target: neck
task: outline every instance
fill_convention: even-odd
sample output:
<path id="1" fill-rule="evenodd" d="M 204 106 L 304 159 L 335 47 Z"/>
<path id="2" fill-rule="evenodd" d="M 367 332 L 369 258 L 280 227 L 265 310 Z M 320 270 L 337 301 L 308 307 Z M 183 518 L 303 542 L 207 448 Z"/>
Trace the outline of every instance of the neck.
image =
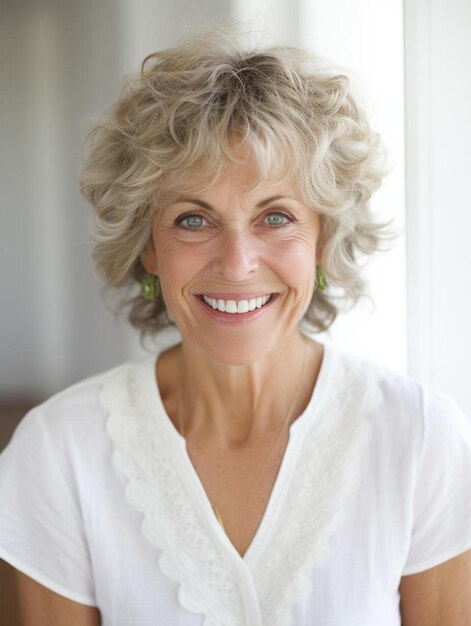
<path id="1" fill-rule="evenodd" d="M 240 447 L 269 433 L 278 431 L 286 421 L 290 423 L 298 417 L 309 401 L 321 362 L 323 350 L 322 346 L 305 337 L 297 331 L 282 344 L 254 363 L 246 366 L 223 365 L 212 360 L 195 347 L 184 342 L 161 356 L 158 361 L 157 376 L 165 406 L 176 428 L 186 437 L 200 437 L 207 441 L 211 440 L 226 448 Z"/>

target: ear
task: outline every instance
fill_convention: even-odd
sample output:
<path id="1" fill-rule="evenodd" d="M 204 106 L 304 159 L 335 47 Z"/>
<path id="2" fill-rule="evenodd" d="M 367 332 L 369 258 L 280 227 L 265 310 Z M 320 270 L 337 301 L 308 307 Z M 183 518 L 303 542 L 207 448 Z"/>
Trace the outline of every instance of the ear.
<path id="1" fill-rule="evenodd" d="M 153 240 L 151 235 L 146 245 L 139 256 L 141 263 L 144 268 L 149 274 L 158 275 L 157 257 Z"/>

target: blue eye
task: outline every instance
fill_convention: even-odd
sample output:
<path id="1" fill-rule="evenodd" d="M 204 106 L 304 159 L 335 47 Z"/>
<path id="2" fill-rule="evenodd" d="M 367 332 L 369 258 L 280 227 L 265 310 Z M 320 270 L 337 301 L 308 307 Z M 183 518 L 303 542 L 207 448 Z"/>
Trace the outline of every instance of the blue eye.
<path id="1" fill-rule="evenodd" d="M 177 219 L 177 223 L 187 229 L 192 229 L 196 230 L 201 228 L 204 224 L 204 218 L 198 215 L 187 215 Z"/>
<path id="2" fill-rule="evenodd" d="M 270 213 L 266 218 L 269 225 L 274 227 L 283 226 L 292 221 L 290 217 L 284 213 L 278 212 Z"/>

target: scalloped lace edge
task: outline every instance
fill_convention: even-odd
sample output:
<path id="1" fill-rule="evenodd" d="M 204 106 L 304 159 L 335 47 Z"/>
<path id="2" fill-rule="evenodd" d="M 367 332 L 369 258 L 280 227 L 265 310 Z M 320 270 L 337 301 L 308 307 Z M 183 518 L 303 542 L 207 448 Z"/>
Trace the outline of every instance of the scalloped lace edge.
<path id="1" fill-rule="evenodd" d="M 372 428 L 366 415 L 380 404 L 382 396 L 378 383 L 380 377 L 376 368 L 358 359 L 342 355 L 342 371 L 336 372 L 338 380 L 335 385 L 339 392 L 323 410 L 322 414 L 305 434 L 292 475 L 312 477 L 297 483 L 293 480 L 266 545 L 251 570 L 259 602 L 263 625 L 288 626 L 292 623 L 290 607 L 306 598 L 312 591 L 311 579 L 313 570 L 326 560 L 329 550 L 329 539 L 345 520 L 344 502 L 356 483 L 359 461 L 370 440 Z M 242 592 L 231 567 L 208 532 L 186 488 L 175 462 L 170 456 L 153 414 L 154 408 L 141 384 L 145 363 L 128 363 L 105 381 L 100 392 L 100 402 L 108 414 L 106 427 L 114 446 L 113 459 L 115 467 L 127 480 L 125 491 L 128 502 L 143 515 L 142 531 L 149 543 L 161 551 L 158 561 L 162 573 L 179 585 L 178 597 L 181 607 L 204 616 L 204 626 L 240 626 L 246 623 Z"/>
<path id="2" fill-rule="evenodd" d="M 107 431 L 114 445 L 113 462 L 115 467 L 127 480 L 125 494 L 128 502 L 144 516 L 141 527 L 143 534 L 149 543 L 161 551 L 157 561 L 162 573 L 179 585 L 178 598 L 180 605 L 189 611 L 204 615 L 204 626 L 239 626 L 244 623 L 243 604 L 240 591 L 232 574 L 203 526 L 196 510 L 186 493 L 181 477 L 168 453 L 164 440 L 156 424 L 152 408 L 145 401 L 147 391 L 139 388 L 143 364 L 131 364 L 105 382 L 100 392 L 100 403 L 108 411 Z M 213 577 L 217 580 L 216 589 L 207 582 Z"/>
<path id="3" fill-rule="evenodd" d="M 296 475 L 310 477 L 300 483 L 292 484 L 283 507 L 284 515 L 279 517 L 266 548 L 267 559 L 260 558 L 254 576 L 257 592 L 262 610 L 263 623 L 272 626 L 290 626 L 292 622 L 290 607 L 308 597 L 312 590 L 312 572 L 323 563 L 329 555 L 329 540 L 345 521 L 345 502 L 357 482 L 362 455 L 371 440 L 372 427 L 367 415 L 381 404 L 382 396 L 378 383 L 381 379 L 380 370 L 352 357 L 343 354 L 342 361 L 343 370 L 335 387 L 339 392 L 323 409 L 319 418 L 306 434 L 297 462 Z M 293 538 L 292 528 L 298 528 L 297 536 Z M 273 572 L 279 572 L 274 581 Z M 298 521 L 303 520 L 301 528 Z"/>

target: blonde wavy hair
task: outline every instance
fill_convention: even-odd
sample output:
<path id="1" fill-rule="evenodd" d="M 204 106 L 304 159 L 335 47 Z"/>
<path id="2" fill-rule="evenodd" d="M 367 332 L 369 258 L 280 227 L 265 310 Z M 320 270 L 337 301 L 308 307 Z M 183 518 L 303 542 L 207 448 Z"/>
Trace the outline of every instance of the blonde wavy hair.
<path id="1" fill-rule="evenodd" d="M 361 259 L 395 236 L 389 229 L 391 222 L 375 223 L 367 203 L 384 175 L 384 154 L 378 134 L 372 129 L 352 93 L 348 77 L 322 67 L 317 58 L 299 49 L 284 47 L 252 49 L 242 45 L 240 37 L 226 29 L 215 29 L 183 39 L 176 47 L 146 56 L 139 74 L 126 77 L 119 98 L 105 115 L 92 121 L 84 142 L 85 160 L 80 179 L 81 192 L 94 208 L 91 224 L 95 270 L 108 286 L 127 288 L 119 307 L 129 307 L 129 320 L 143 335 L 153 335 L 170 322 L 162 296 L 155 301 L 146 300 L 137 289 L 145 273 L 139 257 L 150 236 L 152 219 L 186 186 L 194 188 L 197 179 L 201 188 L 212 183 L 229 163 L 241 163 L 241 146 L 249 149 L 257 161 L 261 180 L 296 178 L 307 202 L 320 216 L 320 263 L 330 284 L 326 292 L 314 291 L 305 319 L 317 331 L 327 331 L 341 309 L 352 307 L 367 290 L 361 274 Z"/>

